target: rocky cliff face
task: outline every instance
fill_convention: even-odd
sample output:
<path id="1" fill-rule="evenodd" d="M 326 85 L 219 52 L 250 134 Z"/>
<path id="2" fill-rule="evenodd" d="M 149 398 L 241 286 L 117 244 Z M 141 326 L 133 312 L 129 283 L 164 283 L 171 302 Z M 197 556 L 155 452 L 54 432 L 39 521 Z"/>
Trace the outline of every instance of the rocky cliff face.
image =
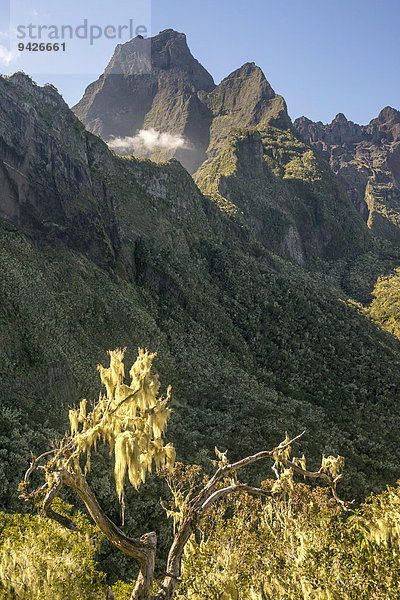
<path id="1" fill-rule="evenodd" d="M 376 234 L 398 240 L 400 236 L 400 112 L 390 107 L 385 107 L 377 117 L 364 127 L 347 120 L 343 114 L 338 114 L 331 124 L 325 125 L 320 122 L 315 123 L 304 117 L 297 119 L 294 125 L 303 138 L 321 153 L 325 157 L 347 191 L 352 201 L 368 225 Z"/>
<path id="2" fill-rule="evenodd" d="M 0 123 L 1 169 L 0 186 L 2 201 L 0 207 L 0 217 L 21 227 L 37 239 L 60 239 L 74 249 L 83 251 L 100 265 L 113 265 L 115 248 L 118 243 L 110 196 L 106 189 L 91 178 L 92 149 L 94 137 L 89 138 L 82 124 L 75 118 L 62 98 L 52 86 L 39 87 L 25 74 L 17 73 L 8 78 L 0 78 L 1 119 Z M 64 132 L 68 129 L 76 135 L 66 137 Z"/>
<path id="3" fill-rule="evenodd" d="M 208 135 L 211 113 L 200 97 L 213 90 L 215 85 L 211 76 L 192 55 L 187 45 L 185 35 L 172 30 L 166 30 L 148 40 L 137 38 L 116 47 L 113 57 L 101 77 L 87 88 L 82 99 L 73 109 L 89 130 L 105 139 L 135 137 L 142 129 L 169 134 L 170 138 L 150 138 L 147 143 L 141 143 L 140 139 L 128 141 L 125 147 L 116 148 L 119 153 L 147 156 L 160 161 L 176 156 L 192 172 L 202 160 L 208 144 Z M 144 44 L 150 47 L 145 54 L 151 55 L 150 70 L 141 64 L 141 51 Z"/>
<path id="4" fill-rule="evenodd" d="M 188 48 L 185 35 L 172 30 L 167 30 L 148 40 L 137 38 L 117 47 L 112 58 L 103 75 L 95 82 L 88 86 L 82 99 L 73 109 L 90 130 L 112 144 L 114 138 L 123 138 L 115 148 L 118 153 L 146 156 L 158 161 L 176 157 L 192 174 L 206 158 L 215 152 L 217 146 L 228 134 L 232 127 L 243 127 L 250 126 L 272 119 L 289 122 L 283 98 L 275 94 L 261 70 L 252 63 L 245 64 L 216 86 L 211 76 L 193 57 Z M 151 71 L 143 73 L 140 49 L 145 43 L 151 48 Z"/>
<path id="5" fill-rule="evenodd" d="M 216 154 L 207 159 L 195 174 L 195 179 L 201 190 L 233 219 L 250 229 L 263 246 L 284 257 L 303 265 L 311 265 L 318 258 L 335 258 L 358 255 L 367 245 L 367 229 L 327 164 L 307 145 L 298 139 L 291 128 L 281 129 L 270 124 L 260 124 L 257 128 L 233 129 Z"/>
<path id="6" fill-rule="evenodd" d="M 275 93 L 260 68 L 253 63 L 246 63 L 215 86 L 211 77 L 192 56 L 187 46 L 185 35 L 168 29 L 150 40 L 135 39 L 118 47 L 103 76 L 88 87 L 82 100 L 74 109 L 91 130 L 98 133 L 112 145 L 111 134 L 132 142 L 131 152 L 158 160 L 175 157 L 192 173 L 200 189 L 242 226 L 249 228 L 254 236 L 268 249 L 302 264 L 321 256 L 336 257 L 360 252 L 365 244 L 366 228 L 335 180 L 309 147 L 298 142 L 283 97 Z M 138 58 L 138 50 L 145 42 L 151 45 L 151 74 L 140 73 L 142 66 Z M 183 142 L 174 146 L 173 140 Z"/>
<path id="7" fill-rule="evenodd" d="M 0 77 L 0 219 L 21 229 L 37 244 L 62 244 L 83 254 L 99 266 L 114 269 L 132 259 L 124 255 L 125 245 L 136 241 L 152 229 L 152 211 L 158 210 L 159 215 L 168 214 L 170 219 L 185 219 L 195 213 L 197 219 L 201 215 L 203 198 L 190 177 L 177 160 L 158 168 L 148 161 L 126 160 L 113 154 L 101 139 L 87 131 L 52 85 L 38 86 L 24 73 L 20 72 L 6 78 Z M 130 202 L 131 194 L 136 198 L 134 203 Z"/>
<path id="8" fill-rule="evenodd" d="M 207 151 L 207 159 L 212 158 L 216 156 L 233 128 L 250 128 L 269 123 L 281 126 L 285 128 L 289 127 L 291 123 L 283 97 L 276 94 L 266 79 L 261 69 L 253 63 L 246 63 L 223 80 L 214 90 L 204 97 L 204 101 L 212 114 L 212 119 L 210 129 L 210 142 Z"/>

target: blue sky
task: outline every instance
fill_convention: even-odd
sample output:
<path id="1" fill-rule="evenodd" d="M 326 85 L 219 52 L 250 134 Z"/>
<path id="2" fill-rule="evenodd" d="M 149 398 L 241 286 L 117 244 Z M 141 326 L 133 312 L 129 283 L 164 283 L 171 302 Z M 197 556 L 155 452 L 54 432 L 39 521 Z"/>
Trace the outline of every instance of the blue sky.
<path id="1" fill-rule="evenodd" d="M 217 82 L 245 62 L 254 61 L 261 67 L 275 91 L 285 96 L 292 119 L 303 114 L 315 120 L 330 121 L 339 111 L 358 123 L 368 123 L 386 104 L 400 109 L 400 81 L 398 64 L 400 55 L 400 4 L 399 0 L 276 0 L 249 0 L 242 2 L 235 0 L 117 0 L 105 2 L 90 0 L 81 1 L 27 0 L 0 0 L 0 72 L 7 74 L 19 69 L 26 71 L 39 83 L 52 82 L 71 105 L 79 100 L 86 85 L 95 79 L 104 69 L 118 40 L 101 38 L 90 45 L 88 40 L 70 40 L 64 55 L 18 53 L 9 46 L 10 12 L 12 23 L 45 22 L 80 24 L 86 17 L 89 23 L 102 25 L 127 23 L 131 17 L 136 23 L 145 22 L 152 35 L 166 28 L 173 28 L 186 33 L 192 53 L 208 70 Z"/>

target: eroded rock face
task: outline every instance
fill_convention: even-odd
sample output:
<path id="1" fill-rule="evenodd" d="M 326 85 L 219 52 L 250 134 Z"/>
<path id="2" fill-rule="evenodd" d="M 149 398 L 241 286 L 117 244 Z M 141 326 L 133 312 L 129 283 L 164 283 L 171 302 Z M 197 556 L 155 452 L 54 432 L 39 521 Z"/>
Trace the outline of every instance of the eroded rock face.
<path id="1" fill-rule="evenodd" d="M 343 114 L 338 114 L 332 123 L 325 125 L 320 122 L 315 123 L 304 117 L 295 120 L 294 125 L 304 139 L 319 151 L 325 157 L 347 191 L 352 201 L 368 225 L 376 234 L 393 239 L 400 238 L 400 112 L 390 107 L 385 107 L 377 117 L 364 127 L 347 120 Z"/>
<path id="2" fill-rule="evenodd" d="M 0 182 L 0 218 L 15 224 L 37 238 L 60 239 L 70 247 L 83 251 L 100 265 L 113 263 L 113 245 L 117 243 L 116 229 L 112 213 L 110 198 L 105 189 L 92 181 L 89 164 L 93 157 L 84 127 L 74 118 L 67 105 L 53 86 L 38 87 L 29 77 L 22 73 L 17 73 L 8 78 L 0 78 L 0 101 L 1 109 L 0 132 L 1 169 Z"/>
<path id="3" fill-rule="evenodd" d="M 206 94 L 214 89 L 215 85 L 211 76 L 192 55 L 187 45 L 185 34 L 170 30 L 166 30 L 148 40 L 136 38 L 126 43 L 118 45 L 110 62 L 99 79 L 88 86 L 82 99 L 73 109 L 90 131 L 99 135 L 107 141 L 115 137 L 122 138 L 135 136 L 142 129 L 165 133 L 176 138 L 176 142 L 168 140 L 158 144 L 152 139 L 147 146 L 134 149 L 136 155 L 147 156 L 159 161 L 176 157 L 192 172 L 201 161 L 208 144 L 208 135 L 211 113 L 200 98 L 201 94 Z M 142 65 L 140 51 L 144 44 L 151 45 L 151 65 Z M 119 154 L 133 154 L 134 144 L 118 150 Z"/>
<path id="4" fill-rule="evenodd" d="M 265 124 L 274 124 L 288 128 L 291 124 L 283 97 L 276 94 L 270 85 L 261 69 L 254 62 L 245 64 L 225 78 L 213 91 L 203 99 L 211 111 L 213 117 L 210 129 L 210 142 L 207 152 L 207 158 L 215 156 L 221 150 L 221 145 L 228 136 L 232 129 L 239 128 L 253 128 Z"/>
<path id="5" fill-rule="evenodd" d="M 70 109 L 53 86 L 38 87 L 26 74 L 17 73 L 9 77 L 0 77 L 0 223 L 12 229 L 21 230 L 40 247 L 55 246 L 68 248 L 83 255 L 97 265 L 111 271 L 118 271 L 130 277 L 136 274 L 135 246 L 144 238 L 159 235 L 154 217 L 165 219 L 169 226 L 176 221 L 204 220 L 203 207 L 205 200 L 187 172 L 178 161 L 173 159 L 161 166 L 148 161 L 122 158 L 113 154 L 102 140 L 88 131 Z"/>
<path id="6" fill-rule="evenodd" d="M 184 148 L 171 151 L 181 162 L 200 160 L 201 165 L 194 175 L 196 183 L 207 198 L 201 195 L 193 180 L 175 159 L 166 166 L 114 156 L 101 139 L 87 131 L 52 86 L 39 87 L 22 73 L 0 80 L 0 136 L 2 163 L 0 217 L 28 230 L 38 239 L 60 241 L 88 256 L 100 266 L 118 267 L 133 273 L 136 267 L 129 244 L 134 244 L 154 229 L 153 214 L 161 211 L 168 220 L 199 219 L 203 203 L 215 203 L 240 229 L 267 249 L 301 265 L 306 264 L 318 257 L 333 258 L 356 254 L 364 248 L 367 229 L 326 163 L 308 145 L 299 142 L 287 113 L 284 100 L 273 91 L 260 68 L 253 63 L 247 63 L 227 77 L 216 87 L 188 50 L 184 36 L 175 32 L 165 32 L 156 38 L 159 49 L 153 59 L 160 73 L 184 74 L 174 88 L 164 88 L 161 93 L 170 93 L 169 100 L 180 106 L 188 92 L 194 112 L 199 105 L 208 116 L 207 130 L 197 118 L 188 119 L 186 129 L 198 127 L 207 141 L 197 155 L 184 153 Z M 116 50 L 108 69 L 114 71 L 127 66 L 137 50 L 134 41 Z M 168 102 L 161 115 L 166 125 L 186 116 Z M 105 86 L 113 93 L 123 79 L 117 73 L 104 78 Z M 155 73 L 126 76 L 133 83 L 142 77 L 150 79 Z M 104 92 L 95 97 L 91 110 L 99 99 L 105 99 Z M 212 87 L 211 91 L 199 90 L 201 86 Z"/>
<path id="7" fill-rule="evenodd" d="M 249 127 L 271 119 L 287 124 L 290 122 L 283 98 L 275 94 L 259 67 L 252 63 L 247 63 L 235 71 L 216 87 L 211 76 L 191 54 L 186 41 L 186 36 L 173 30 L 167 30 L 148 40 L 136 38 L 125 44 L 117 46 L 113 56 L 103 75 L 96 81 L 88 86 L 82 99 L 73 109 L 89 129 L 109 142 L 114 138 L 133 138 L 142 130 L 150 132 L 146 145 L 138 138 L 116 148 L 117 153 L 149 157 L 157 161 L 176 158 L 193 174 L 207 157 L 216 153 L 217 148 L 233 127 Z M 140 53 L 144 43 L 151 46 L 151 71 L 146 73 Z M 155 133 L 168 134 L 168 139 L 157 138 Z"/>

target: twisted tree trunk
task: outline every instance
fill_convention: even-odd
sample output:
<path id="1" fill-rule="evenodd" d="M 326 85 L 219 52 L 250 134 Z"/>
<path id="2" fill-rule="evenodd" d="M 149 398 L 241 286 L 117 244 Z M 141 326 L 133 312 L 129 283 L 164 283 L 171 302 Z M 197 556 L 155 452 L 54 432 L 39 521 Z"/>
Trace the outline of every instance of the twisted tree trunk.
<path id="1" fill-rule="evenodd" d="M 64 484 L 75 490 L 82 499 L 86 506 L 91 516 L 99 528 L 113 545 L 126 554 L 136 559 L 139 564 L 140 570 L 135 587 L 131 596 L 131 600 L 150 600 L 154 578 L 155 561 L 157 541 L 157 537 L 155 532 L 151 532 L 144 535 L 139 538 L 131 538 L 127 536 L 109 519 L 100 506 L 85 478 L 81 473 L 72 473 L 64 469 L 57 474 L 56 481 L 59 482 L 60 478 Z M 57 493 L 60 488 L 58 483 L 57 488 Z M 50 517 L 54 518 L 54 511 Z M 49 495 L 53 495 L 50 489 Z"/>
<path id="2" fill-rule="evenodd" d="M 193 504 L 186 512 L 181 522 L 178 530 L 175 536 L 168 555 L 167 564 L 167 572 L 161 587 L 161 591 L 156 596 L 156 600 L 172 600 L 177 586 L 180 580 L 181 570 L 181 564 L 182 556 L 185 546 L 195 529 L 196 515 Z"/>

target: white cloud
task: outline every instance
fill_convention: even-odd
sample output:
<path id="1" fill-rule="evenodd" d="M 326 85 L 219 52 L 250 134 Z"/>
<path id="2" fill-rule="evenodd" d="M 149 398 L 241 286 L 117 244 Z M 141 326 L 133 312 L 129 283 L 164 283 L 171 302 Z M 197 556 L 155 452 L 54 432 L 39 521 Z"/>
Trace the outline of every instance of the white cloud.
<path id="1" fill-rule="evenodd" d="M 9 67 L 11 63 L 17 59 L 19 54 L 16 50 L 10 50 L 8 49 L 4 46 L 0 44 L 0 67 L 2 66 Z"/>
<path id="2" fill-rule="evenodd" d="M 179 148 L 189 148 L 188 144 L 183 137 L 167 133 L 158 132 L 153 128 L 145 130 L 140 130 L 135 136 L 119 137 L 114 137 L 107 142 L 110 147 L 117 153 L 130 153 L 139 154 L 145 152 L 152 152 L 158 150 L 176 150 Z"/>

